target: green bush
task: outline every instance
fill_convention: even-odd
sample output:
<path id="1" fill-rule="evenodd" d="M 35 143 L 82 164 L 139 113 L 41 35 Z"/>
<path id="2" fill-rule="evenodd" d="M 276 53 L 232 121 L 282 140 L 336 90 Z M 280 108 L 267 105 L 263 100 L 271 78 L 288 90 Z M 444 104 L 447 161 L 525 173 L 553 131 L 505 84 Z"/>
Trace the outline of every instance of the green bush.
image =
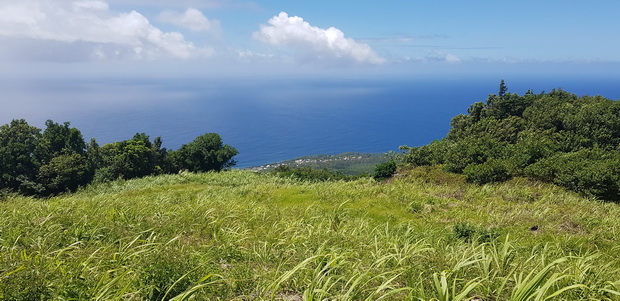
<path id="1" fill-rule="evenodd" d="M 490 160 L 482 164 L 471 164 L 466 167 L 463 171 L 467 181 L 478 184 L 484 184 L 488 183 L 505 181 L 510 177 L 505 162 L 501 160 Z"/>
<path id="2" fill-rule="evenodd" d="M 446 167 L 448 171 L 460 173 L 469 165 L 474 164 L 480 164 L 484 163 L 490 159 L 503 157 L 507 149 L 507 143 L 489 138 L 475 138 L 471 139 L 468 139 L 452 144 L 445 156 Z"/>
<path id="3" fill-rule="evenodd" d="M 442 164 L 445 162 L 444 156 L 446 152 L 450 146 L 450 142 L 446 140 L 436 140 L 431 143 L 427 145 L 418 147 L 401 146 L 400 149 L 408 152 L 403 156 L 404 163 L 410 164 L 414 166 L 420 166 Z"/>
<path id="4" fill-rule="evenodd" d="M 183 145 L 178 150 L 170 153 L 175 171 L 184 170 L 195 172 L 220 171 L 234 166 L 237 162 L 232 158 L 239 153 L 234 147 L 224 144 L 219 134 L 215 133 L 208 133 L 197 137 L 194 141 Z"/>
<path id="5" fill-rule="evenodd" d="M 497 239 L 500 235 L 499 231 L 494 228 L 483 228 L 472 225 L 464 222 L 461 222 L 456 224 L 453 228 L 453 232 L 458 239 L 462 239 L 469 242 L 475 240 L 480 243 L 486 243 L 491 242 Z"/>
<path id="6" fill-rule="evenodd" d="M 527 167 L 524 172 L 532 177 L 560 185 L 588 196 L 596 197 L 605 200 L 617 202 L 620 201 L 620 152 L 616 151 L 606 151 L 598 149 L 587 149 L 576 152 L 568 153 L 561 153 L 551 157 L 543 159 L 536 163 Z"/>
<path id="7" fill-rule="evenodd" d="M 387 162 L 379 164 L 375 167 L 375 172 L 374 170 L 373 178 L 377 180 L 381 180 L 386 179 L 391 177 L 396 173 L 397 167 L 396 162 L 392 160 Z"/>
<path id="8" fill-rule="evenodd" d="M 453 231 L 455 235 L 458 239 L 462 239 L 466 241 L 470 241 L 474 238 L 477 231 L 476 227 L 468 223 L 460 222 L 461 223 L 457 223 L 453 228 Z"/>

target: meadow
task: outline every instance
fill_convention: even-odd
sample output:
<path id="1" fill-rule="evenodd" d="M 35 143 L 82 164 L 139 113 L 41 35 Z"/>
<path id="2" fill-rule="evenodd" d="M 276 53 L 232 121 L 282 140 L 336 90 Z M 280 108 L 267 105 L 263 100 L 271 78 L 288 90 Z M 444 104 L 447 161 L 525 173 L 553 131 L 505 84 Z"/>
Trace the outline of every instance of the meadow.
<path id="1" fill-rule="evenodd" d="M 395 177 L 385 181 L 364 178 L 353 181 L 308 182 L 239 170 L 195 174 L 186 172 L 90 185 L 74 193 L 43 199 L 6 194 L 0 198 L 0 300 L 442 300 L 620 300 L 620 205 L 588 199 L 554 185 L 517 177 L 502 183 L 479 185 L 466 183 L 464 176 L 445 172 L 439 167 L 418 167 L 400 170 Z"/>

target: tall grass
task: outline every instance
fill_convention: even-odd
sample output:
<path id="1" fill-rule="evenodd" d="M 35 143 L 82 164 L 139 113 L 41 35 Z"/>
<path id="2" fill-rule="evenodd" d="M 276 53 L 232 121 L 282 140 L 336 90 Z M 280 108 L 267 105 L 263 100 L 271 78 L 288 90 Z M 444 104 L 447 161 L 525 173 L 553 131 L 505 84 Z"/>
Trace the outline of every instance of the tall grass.
<path id="1" fill-rule="evenodd" d="M 43 200 L 12 196 L 0 201 L 0 300 L 360 300 L 620 300 L 619 205 L 588 200 L 553 186 L 519 179 L 497 185 L 475 186 L 437 170 L 412 170 L 389 182 L 379 183 L 371 179 L 343 182 L 309 183 L 240 171 L 218 173 L 169 175 L 90 186 L 74 194 Z M 494 229 L 500 236 L 487 242 L 461 239 L 452 231 L 457 223 L 466 223 L 478 229 Z"/>

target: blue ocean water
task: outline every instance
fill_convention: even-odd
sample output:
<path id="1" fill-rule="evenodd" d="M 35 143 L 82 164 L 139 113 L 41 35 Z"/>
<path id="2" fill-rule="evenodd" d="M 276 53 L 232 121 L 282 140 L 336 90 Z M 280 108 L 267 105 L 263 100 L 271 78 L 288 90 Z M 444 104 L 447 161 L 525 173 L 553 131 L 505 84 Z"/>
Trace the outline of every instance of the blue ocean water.
<path id="1" fill-rule="evenodd" d="M 355 80 L 302 80 L 296 79 L 232 81 L 224 80 L 146 80 L 93 82 L 87 81 L 37 83 L 26 87 L 16 87 L 13 94 L 5 92 L 3 99 L 16 98 L 0 115 L 0 122 L 4 124 L 15 118 L 26 118 L 31 124 L 42 127 L 45 120 L 50 119 L 59 122 L 70 121 L 88 139 L 94 136 L 100 144 L 132 138 L 136 132 L 144 132 L 152 137 L 161 136 L 165 147 L 175 149 L 204 133 L 215 132 L 221 135 L 225 143 L 236 147 L 239 151 L 237 167 L 242 168 L 280 161 L 305 155 L 350 152 L 387 152 L 403 145 L 415 146 L 426 144 L 447 134 L 451 118 L 466 111 L 473 102 L 485 100 L 488 94 L 497 92 L 500 78 L 477 77 L 473 78 L 425 78 L 390 80 L 375 79 Z M 507 80 L 509 91 L 523 94 L 530 88 L 536 93 L 558 87 L 579 95 L 601 95 L 613 99 L 620 99 L 620 79 L 570 77 L 555 79 L 516 77 Z M 29 90 L 26 96 L 20 89 Z"/>

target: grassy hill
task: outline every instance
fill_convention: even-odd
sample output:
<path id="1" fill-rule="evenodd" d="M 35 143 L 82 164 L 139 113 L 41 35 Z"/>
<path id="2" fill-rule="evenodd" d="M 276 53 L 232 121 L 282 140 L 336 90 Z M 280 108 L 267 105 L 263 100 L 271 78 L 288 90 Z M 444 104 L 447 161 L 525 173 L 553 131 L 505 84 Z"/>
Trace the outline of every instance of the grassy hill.
<path id="1" fill-rule="evenodd" d="M 542 300 L 548 297 L 561 300 L 620 300 L 620 205 L 587 199 L 550 184 L 518 178 L 499 184 L 476 185 L 466 183 L 462 176 L 444 172 L 438 167 L 421 167 L 401 172 L 386 183 L 366 178 L 350 182 L 303 182 L 240 170 L 218 173 L 166 175 L 90 186 L 76 193 L 45 200 L 9 195 L 0 200 L 0 300 L 160 300 L 164 299 L 227 300 L 374 300 L 382 298 L 386 300 Z"/>

